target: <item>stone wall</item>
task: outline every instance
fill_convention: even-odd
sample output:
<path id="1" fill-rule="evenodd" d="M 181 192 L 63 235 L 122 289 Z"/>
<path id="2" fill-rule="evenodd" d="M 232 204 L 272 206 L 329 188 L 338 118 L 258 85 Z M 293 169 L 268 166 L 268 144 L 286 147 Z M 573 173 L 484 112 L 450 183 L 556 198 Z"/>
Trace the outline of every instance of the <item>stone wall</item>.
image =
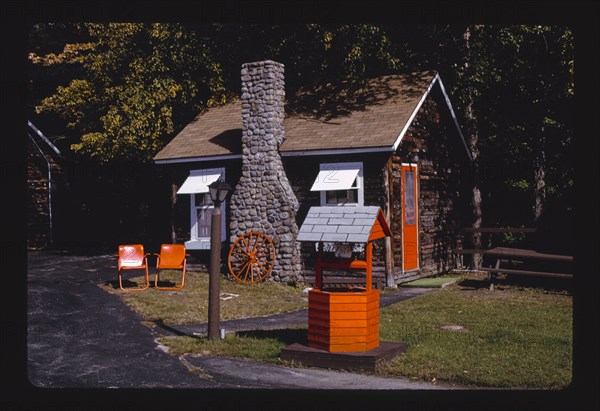
<path id="1" fill-rule="evenodd" d="M 265 233 L 272 239 L 276 249 L 276 262 L 270 276 L 272 280 L 287 283 L 295 283 L 301 280 L 302 264 L 299 245 L 296 241 L 298 230 L 296 219 L 299 204 L 286 175 L 279 152 L 279 148 L 285 138 L 284 121 L 284 65 L 273 61 L 263 61 L 242 64 L 242 166 L 241 175 L 230 202 L 230 226 L 232 243 L 240 235 L 253 231 Z"/>

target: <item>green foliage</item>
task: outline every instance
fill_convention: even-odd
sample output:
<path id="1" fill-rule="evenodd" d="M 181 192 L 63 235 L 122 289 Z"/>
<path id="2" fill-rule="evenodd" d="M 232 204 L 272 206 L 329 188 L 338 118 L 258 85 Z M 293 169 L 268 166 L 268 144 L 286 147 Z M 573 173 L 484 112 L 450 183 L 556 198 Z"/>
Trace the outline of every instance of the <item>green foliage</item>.
<path id="1" fill-rule="evenodd" d="M 291 92 L 300 87 L 316 83 L 333 82 L 341 80 L 348 80 L 359 83 L 366 78 L 395 71 L 400 65 L 393 42 L 383 27 L 365 24 L 357 25 L 291 24 L 281 25 L 259 25 L 255 24 L 238 26 L 225 24 L 216 24 L 209 27 L 197 27 L 207 37 L 213 38 L 212 45 L 216 59 L 222 64 L 225 81 L 229 89 L 237 93 L 239 88 L 239 71 L 242 63 L 264 59 L 276 60 L 285 64 L 286 78 L 286 92 Z"/>
<path id="2" fill-rule="evenodd" d="M 52 95 L 37 103 L 37 114 L 52 114 L 61 118 L 70 132 L 78 136 L 72 147 L 78 154 L 104 162 L 119 160 L 149 161 L 158 150 L 202 108 L 216 104 L 222 104 L 238 93 L 240 64 L 260 58 L 279 60 L 287 64 L 287 83 L 293 87 L 317 81 L 333 81 L 344 78 L 358 83 L 364 78 L 397 68 L 397 58 L 393 56 L 390 40 L 381 28 L 371 25 L 346 25 L 327 27 L 315 24 L 284 26 L 255 25 L 237 26 L 217 24 L 192 28 L 177 24 L 146 23 L 77 24 L 73 29 L 79 36 L 67 36 L 78 41 L 64 44 L 61 51 L 54 44 L 52 49 L 32 46 L 30 60 L 33 65 L 47 69 L 63 66 L 77 67 L 64 85 L 60 85 Z M 48 27 L 36 26 L 36 40 L 53 31 Z"/>
<path id="3" fill-rule="evenodd" d="M 399 59 L 392 54 L 391 44 L 390 40 L 381 27 L 365 24 L 360 25 L 343 25 L 323 31 L 323 45 L 327 55 L 327 65 L 332 67 L 337 78 L 343 78 L 356 81 L 360 81 L 380 73 L 387 73 L 395 71 L 399 64 Z"/>
<path id="4" fill-rule="evenodd" d="M 105 162 L 120 160 L 147 161 L 204 107 L 225 103 L 239 93 L 239 71 L 242 63 L 264 59 L 276 60 L 285 64 L 287 94 L 309 84 L 349 80 L 349 92 L 366 78 L 391 73 L 434 69 L 440 72 L 467 138 L 476 133 L 487 223 L 512 224 L 503 217 L 519 219 L 518 224 L 530 224 L 537 169 L 544 169 L 544 188 L 548 202 L 558 201 L 569 209 L 573 180 L 574 37 L 569 27 L 530 25 L 412 25 L 332 24 L 247 25 L 215 24 L 108 23 L 73 25 L 48 24 L 35 26 L 31 34 L 32 87 L 36 95 L 49 88 L 48 97 L 31 103 L 37 105 L 37 112 L 59 116 L 73 140 L 72 148 L 83 156 Z M 507 208 L 507 187 L 516 196 Z M 514 217 L 506 216 L 507 211 L 514 211 Z"/>
<path id="5" fill-rule="evenodd" d="M 470 102 L 473 106 L 477 119 L 479 162 L 483 170 L 483 188 L 491 202 L 487 209 L 488 225 L 498 221 L 502 224 L 511 224 L 503 197 L 507 197 L 506 187 L 524 193 L 512 201 L 513 218 L 521 220 L 512 223 L 530 224 L 533 217 L 532 208 L 534 195 L 548 194 L 547 202 L 569 202 L 569 179 L 573 174 L 573 137 L 574 55 L 573 34 L 567 26 L 514 26 L 476 25 L 470 27 L 469 48 L 465 50 L 463 64 L 456 63 L 457 80 L 451 89 L 460 111 Z M 544 170 L 544 193 L 536 193 L 535 175 L 538 169 Z"/>
<path id="6" fill-rule="evenodd" d="M 50 66 L 61 64 L 75 64 L 81 66 L 82 78 L 72 79 L 67 86 L 59 86 L 55 94 L 43 100 L 37 108 L 37 113 L 54 113 L 65 121 L 68 128 L 81 133 L 81 140 L 71 146 L 73 150 L 85 156 L 104 162 L 123 159 L 144 162 L 149 160 L 183 124 L 181 116 L 173 113 L 198 110 L 204 104 L 217 101 L 222 102 L 226 93 L 221 81 L 219 65 L 212 60 L 208 51 L 194 34 L 179 24 L 108 23 L 104 24 L 84 24 L 81 29 L 87 31 L 88 41 L 65 45 L 61 54 L 50 53 L 41 57 L 33 53 L 29 56 L 32 63 Z"/>

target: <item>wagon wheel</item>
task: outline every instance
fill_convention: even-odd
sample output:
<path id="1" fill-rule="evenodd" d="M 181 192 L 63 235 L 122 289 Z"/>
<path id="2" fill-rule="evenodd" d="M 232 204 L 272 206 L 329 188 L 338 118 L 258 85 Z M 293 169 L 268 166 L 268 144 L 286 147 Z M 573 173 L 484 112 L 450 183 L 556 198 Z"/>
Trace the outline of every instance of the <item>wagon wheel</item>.
<path id="1" fill-rule="evenodd" d="M 257 232 L 249 232 L 238 237 L 230 248 L 228 260 L 228 264 L 229 270 L 233 277 L 238 281 L 249 284 L 260 282 L 270 274 L 275 262 L 275 248 L 270 238 L 264 234 Z"/>

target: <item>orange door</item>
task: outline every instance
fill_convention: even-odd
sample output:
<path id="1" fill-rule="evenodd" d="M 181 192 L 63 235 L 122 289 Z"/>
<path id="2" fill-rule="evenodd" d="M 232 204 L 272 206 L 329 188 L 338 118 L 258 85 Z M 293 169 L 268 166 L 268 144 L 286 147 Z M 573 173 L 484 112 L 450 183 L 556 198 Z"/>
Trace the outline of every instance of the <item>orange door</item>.
<path id="1" fill-rule="evenodd" d="M 403 269 L 406 271 L 419 268 L 418 263 L 418 205 L 417 174 L 417 165 L 402 164 L 402 204 L 403 216 L 402 220 L 403 226 L 402 238 L 403 250 Z"/>

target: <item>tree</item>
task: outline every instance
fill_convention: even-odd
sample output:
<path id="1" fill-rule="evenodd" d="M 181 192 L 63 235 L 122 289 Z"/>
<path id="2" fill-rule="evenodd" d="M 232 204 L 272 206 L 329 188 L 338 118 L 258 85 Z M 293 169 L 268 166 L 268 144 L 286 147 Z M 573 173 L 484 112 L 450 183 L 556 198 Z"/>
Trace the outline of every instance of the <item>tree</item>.
<path id="1" fill-rule="evenodd" d="M 60 54 L 50 53 L 41 56 L 32 52 L 29 57 L 33 64 L 51 67 L 58 65 L 79 65 L 78 77 L 71 79 L 68 85 L 58 87 L 55 94 L 44 99 L 37 108 L 37 113 L 51 113 L 59 116 L 73 133 L 81 135 L 80 141 L 73 143 L 71 147 L 76 152 L 100 162 L 106 162 L 117 159 L 147 162 L 166 142 L 169 137 L 189 119 L 188 113 L 197 111 L 208 102 L 223 102 L 227 97 L 222 82 L 220 65 L 212 59 L 209 50 L 197 36 L 179 24 L 108 23 L 104 24 L 86 24 L 78 26 L 87 36 L 86 41 L 67 43 Z"/>
<path id="2" fill-rule="evenodd" d="M 572 158 L 574 66 L 573 35 L 569 28 L 560 26 L 430 25 L 399 26 L 363 24 L 317 24 L 261 25 L 205 24 L 189 25 L 150 23 L 144 24 L 112 23 L 72 25 L 37 25 L 32 33 L 31 59 L 34 84 L 44 82 L 59 87 L 50 96 L 36 103 L 38 113 L 57 115 L 70 131 L 73 149 L 83 157 L 109 163 L 119 160 L 149 162 L 155 153 L 201 110 L 208 106 L 227 102 L 239 93 L 239 73 L 242 62 L 271 59 L 285 63 L 287 92 L 291 94 L 301 86 L 346 80 L 344 93 L 352 93 L 367 78 L 380 75 L 434 69 L 440 72 L 471 147 L 476 173 L 480 178 L 473 194 L 476 224 L 523 225 L 538 222 L 550 201 L 570 207 L 573 173 Z M 55 40 L 63 35 L 67 41 Z"/>
<path id="3" fill-rule="evenodd" d="M 471 28 L 466 26 L 463 36 L 463 63 L 460 72 L 462 77 L 464 108 L 464 116 L 466 123 L 465 129 L 472 160 L 474 183 L 472 189 L 472 207 L 473 215 L 472 228 L 480 228 L 482 223 L 482 201 L 479 178 L 479 130 L 477 117 L 474 106 L 476 102 L 477 91 L 476 81 L 471 81 L 476 78 L 474 69 L 475 63 L 473 55 L 471 53 Z M 472 242 L 475 249 L 482 249 L 481 237 L 481 233 L 475 231 Z M 482 263 L 482 258 L 481 254 L 473 254 L 473 264 L 474 268 L 480 268 Z"/>
<path id="4" fill-rule="evenodd" d="M 476 138 L 478 151 L 473 153 L 481 170 L 481 190 L 487 205 L 482 208 L 488 224 L 534 224 L 543 212 L 544 205 L 560 197 L 564 202 L 572 184 L 573 173 L 571 157 L 572 147 L 573 75 L 574 57 L 572 31 L 566 26 L 524 26 L 473 25 L 462 29 L 458 26 L 427 27 L 421 31 L 424 40 L 415 51 L 415 55 L 436 65 L 442 73 L 459 113 L 463 113 L 461 124 L 470 138 Z"/>
<path id="5" fill-rule="evenodd" d="M 547 201 L 546 194 L 564 194 L 570 183 L 565 181 L 563 176 L 572 176 L 572 165 L 569 155 L 572 145 L 573 76 L 572 67 L 574 59 L 571 31 L 567 27 L 547 26 L 481 26 L 477 28 L 480 38 L 480 73 L 487 73 L 479 92 L 482 97 L 478 104 L 478 110 L 485 120 L 480 125 L 480 130 L 486 137 L 482 142 L 482 159 L 489 166 L 486 174 L 488 191 L 498 200 L 502 196 L 509 198 L 509 202 L 499 201 L 500 208 L 516 210 L 512 218 L 526 224 L 538 222 Z"/>
<path id="6" fill-rule="evenodd" d="M 56 115 L 62 120 L 73 135 L 73 150 L 85 157 L 104 162 L 119 160 L 149 161 L 164 144 L 199 111 L 210 105 L 224 103 L 239 92 L 239 71 L 242 63 L 258 59 L 274 59 L 286 64 L 286 82 L 291 89 L 318 82 L 350 80 L 350 85 L 359 84 L 364 78 L 396 70 L 399 61 L 393 54 L 390 40 L 380 27 L 372 25 L 247 25 L 243 26 L 222 24 L 187 26 L 176 24 L 109 23 L 73 25 L 77 41 L 66 43 L 60 52 L 39 46 L 30 53 L 30 60 L 36 68 L 42 67 L 49 72 L 61 69 L 74 77 L 64 79 L 68 84 L 58 86 L 55 92 L 37 105 L 37 112 Z M 36 33 L 52 33 L 49 25 L 37 25 Z"/>
<path id="7" fill-rule="evenodd" d="M 408 30 L 402 27 L 387 28 L 394 45 L 404 44 L 403 58 L 408 69 L 417 70 L 435 68 L 440 72 L 449 91 L 472 152 L 477 180 L 473 198 L 482 197 L 481 211 L 475 208 L 475 224 L 478 218 L 487 225 L 543 225 L 542 217 L 550 212 L 553 227 L 560 221 L 566 227 L 572 209 L 573 163 L 573 75 L 574 68 L 573 35 L 569 27 L 555 26 L 444 25 L 440 26 L 414 26 Z"/>
<path id="8" fill-rule="evenodd" d="M 212 39 L 212 48 L 217 59 L 223 68 L 223 73 L 228 89 L 238 92 L 239 86 L 239 72 L 242 63 L 264 59 L 277 60 L 285 65 L 286 89 L 291 92 L 300 87 L 318 83 L 335 82 L 342 80 L 359 83 L 366 78 L 397 71 L 400 62 L 394 54 L 395 50 L 391 41 L 384 28 L 376 25 L 363 24 L 357 25 L 307 24 L 266 25 L 256 24 L 244 25 L 216 24 L 209 26 L 200 26 L 195 29 Z"/>

